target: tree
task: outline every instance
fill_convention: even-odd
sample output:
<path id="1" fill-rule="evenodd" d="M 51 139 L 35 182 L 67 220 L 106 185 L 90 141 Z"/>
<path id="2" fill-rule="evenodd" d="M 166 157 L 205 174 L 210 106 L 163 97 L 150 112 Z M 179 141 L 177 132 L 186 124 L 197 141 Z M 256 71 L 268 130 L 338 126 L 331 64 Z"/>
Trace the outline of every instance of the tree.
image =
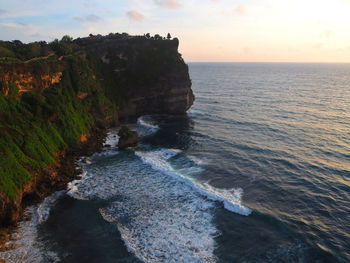
<path id="1" fill-rule="evenodd" d="M 125 32 L 123 32 L 121 36 L 122 36 L 123 39 L 125 39 L 129 38 L 129 34 Z"/>
<path id="2" fill-rule="evenodd" d="M 66 35 L 62 37 L 61 42 L 71 43 L 73 40 L 73 38 L 68 35 Z"/>
<path id="3" fill-rule="evenodd" d="M 170 40 L 171 38 L 171 36 L 169 32 L 167 35 L 167 39 Z"/>
<path id="4" fill-rule="evenodd" d="M 16 46 L 20 46 L 24 44 L 19 40 L 13 40 L 12 43 Z"/>
<path id="5" fill-rule="evenodd" d="M 150 37 L 150 33 L 148 33 L 144 36 L 149 39 Z"/>
<path id="6" fill-rule="evenodd" d="M 41 55 L 41 51 L 42 47 L 41 46 L 38 42 L 33 42 L 35 43 L 29 43 L 27 47 L 28 51 L 27 52 L 27 58 L 30 59 L 36 57 L 40 57 Z"/>
<path id="7" fill-rule="evenodd" d="M 162 40 L 162 38 L 159 34 L 155 34 L 157 35 L 154 35 L 154 39 L 157 40 Z"/>

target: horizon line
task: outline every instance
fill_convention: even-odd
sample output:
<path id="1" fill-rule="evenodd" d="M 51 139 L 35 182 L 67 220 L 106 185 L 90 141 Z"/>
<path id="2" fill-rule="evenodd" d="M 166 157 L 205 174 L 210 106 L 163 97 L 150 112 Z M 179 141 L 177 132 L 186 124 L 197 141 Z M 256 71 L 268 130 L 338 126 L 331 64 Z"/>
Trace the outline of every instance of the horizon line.
<path id="1" fill-rule="evenodd" d="M 268 63 L 275 64 L 279 63 L 290 64 L 350 64 L 350 62 L 307 62 L 299 61 L 301 62 L 295 61 L 290 62 L 288 61 L 184 61 L 187 63 Z"/>

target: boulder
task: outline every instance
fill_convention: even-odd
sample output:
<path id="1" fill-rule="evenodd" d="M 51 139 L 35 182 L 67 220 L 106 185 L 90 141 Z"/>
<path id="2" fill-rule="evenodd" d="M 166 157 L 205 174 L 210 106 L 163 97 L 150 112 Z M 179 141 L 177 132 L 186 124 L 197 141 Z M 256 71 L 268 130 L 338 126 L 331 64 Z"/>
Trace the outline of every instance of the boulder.
<path id="1" fill-rule="evenodd" d="M 136 147 L 138 144 L 138 133 L 135 131 L 130 130 L 127 126 L 122 126 L 118 134 L 120 137 L 118 143 L 118 148 L 119 150 L 123 150 L 129 147 Z"/>

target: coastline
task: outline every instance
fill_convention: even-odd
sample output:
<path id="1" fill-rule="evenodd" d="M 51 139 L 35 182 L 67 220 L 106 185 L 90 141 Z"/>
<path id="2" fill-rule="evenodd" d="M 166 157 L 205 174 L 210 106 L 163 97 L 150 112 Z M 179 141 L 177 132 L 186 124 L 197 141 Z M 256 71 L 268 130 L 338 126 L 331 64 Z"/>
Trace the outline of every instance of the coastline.
<path id="1" fill-rule="evenodd" d="M 76 146 L 65 149 L 57 153 L 57 155 L 55 163 L 43 169 L 39 172 L 33 174 L 33 179 L 28 182 L 21 190 L 21 194 L 12 203 L 13 206 L 6 219 L 1 222 L 0 231 L 0 250 L 3 251 L 10 249 L 5 244 L 11 239 L 11 235 L 15 232 L 18 227 L 18 223 L 24 216 L 25 209 L 30 206 L 41 202 L 44 198 L 57 191 L 66 189 L 68 183 L 78 178 L 81 173 L 81 169 L 76 169 L 76 161 L 83 156 L 90 156 L 96 152 L 100 152 L 107 134 L 108 128 L 112 125 L 98 122 L 90 131 L 88 136 L 82 136 L 84 139 Z M 0 258 L 0 263 L 7 262 L 7 261 Z"/>

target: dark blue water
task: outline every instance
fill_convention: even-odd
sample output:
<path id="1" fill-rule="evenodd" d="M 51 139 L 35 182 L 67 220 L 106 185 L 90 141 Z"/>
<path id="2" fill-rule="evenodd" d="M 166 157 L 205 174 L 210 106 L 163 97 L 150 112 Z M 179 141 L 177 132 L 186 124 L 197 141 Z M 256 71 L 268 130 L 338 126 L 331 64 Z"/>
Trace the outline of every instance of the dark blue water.
<path id="1" fill-rule="evenodd" d="M 43 262 L 109 262 L 335 262 L 350 262 L 350 64 L 278 64 L 250 63 L 190 63 L 190 70 L 196 101 L 187 116 L 144 116 L 134 127 L 141 135 L 141 146 L 120 153 L 110 148 L 89 158 L 90 163 L 80 163 L 86 173 L 81 180 L 70 185 L 68 193 L 44 206 L 52 207 L 47 220 L 38 220 L 36 243 Z M 115 131 L 111 131 L 108 140 L 109 145 L 116 142 Z"/>

